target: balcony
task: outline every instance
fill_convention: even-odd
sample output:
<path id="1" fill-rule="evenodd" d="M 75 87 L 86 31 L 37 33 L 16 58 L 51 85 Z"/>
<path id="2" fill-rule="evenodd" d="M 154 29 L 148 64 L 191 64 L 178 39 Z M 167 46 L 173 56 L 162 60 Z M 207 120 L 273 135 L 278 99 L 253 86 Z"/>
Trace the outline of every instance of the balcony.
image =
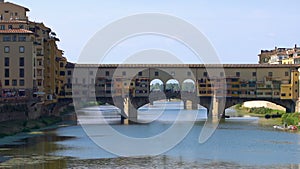
<path id="1" fill-rule="evenodd" d="M 44 80 L 44 76 L 42 74 L 38 74 L 36 77 L 37 79 Z"/>
<path id="2" fill-rule="evenodd" d="M 42 45 L 41 42 L 39 42 L 35 41 L 34 44 L 35 45 Z"/>
<path id="3" fill-rule="evenodd" d="M 37 53 L 36 56 L 41 57 L 45 56 L 44 55 L 43 53 Z"/>
<path id="4" fill-rule="evenodd" d="M 37 79 L 44 79 L 44 76 L 42 72 L 38 72 L 36 76 Z"/>
<path id="5" fill-rule="evenodd" d="M 42 65 L 38 65 L 36 66 L 37 70 L 44 70 L 44 66 Z"/>

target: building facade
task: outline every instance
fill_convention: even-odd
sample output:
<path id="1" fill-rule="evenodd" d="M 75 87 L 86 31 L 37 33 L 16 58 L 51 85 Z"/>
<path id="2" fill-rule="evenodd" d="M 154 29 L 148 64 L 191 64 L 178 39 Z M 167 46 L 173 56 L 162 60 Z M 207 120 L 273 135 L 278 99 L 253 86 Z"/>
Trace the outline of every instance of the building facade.
<path id="1" fill-rule="evenodd" d="M 298 64 L 299 62 L 300 53 L 300 49 L 296 44 L 294 48 L 279 48 L 275 47 L 275 49 L 271 50 L 261 50 L 261 53 L 257 56 L 259 56 L 259 64 Z"/>
<path id="2" fill-rule="evenodd" d="M 59 40 L 54 32 L 42 23 L 30 21 L 27 15 L 30 9 L 8 2 L 0 1 L 0 71 L 1 97 L 4 98 L 28 96 L 38 97 L 47 103 L 55 102 L 58 97 L 63 94 L 65 79 L 62 79 L 66 76 L 60 71 L 65 71 L 65 68 L 60 66 L 65 66 L 67 62 L 62 50 L 58 49 L 57 42 Z"/>
<path id="3" fill-rule="evenodd" d="M 160 80 L 165 87 L 169 80 L 177 80 L 180 87 L 187 80 L 194 83 L 198 97 L 211 97 L 215 95 L 226 95 L 226 97 L 238 98 L 261 99 L 267 99 L 298 100 L 299 94 L 299 73 L 297 65 L 276 65 L 266 64 L 216 65 L 153 65 L 77 65 L 70 68 L 70 75 L 75 67 L 78 74 L 68 80 L 72 84 L 74 97 L 107 97 L 120 96 L 125 97 L 129 96 L 140 97 L 148 97 L 151 92 L 150 87 L 151 81 Z M 219 70 L 220 74 L 217 78 L 209 76 L 208 68 L 217 71 Z"/>

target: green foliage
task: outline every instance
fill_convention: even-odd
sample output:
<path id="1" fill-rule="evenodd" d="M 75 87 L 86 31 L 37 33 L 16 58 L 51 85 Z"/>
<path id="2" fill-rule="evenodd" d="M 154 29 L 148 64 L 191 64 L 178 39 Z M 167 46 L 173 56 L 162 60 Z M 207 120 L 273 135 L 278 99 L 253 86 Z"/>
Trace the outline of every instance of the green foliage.
<path id="1" fill-rule="evenodd" d="M 277 114 L 281 115 L 285 113 L 284 111 L 271 109 L 269 108 L 262 107 L 258 108 L 251 108 L 250 107 L 249 112 L 255 114 L 268 115 Z"/>
<path id="2" fill-rule="evenodd" d="M 151 91 L 156 90 L 163 91 L 164 86 L 162 85 L 164 84 L 156 83 L 155 84 L 151 84 L 150 89 Z"/>
<path id="3" fill-rule="evenodd" d="M 260 108 L 250 108 L 250 112 L 252 113 L 259 114 L 271 114 L 273 110 L 268 108 L 262 107 Z"/>
<path id="4" fill-rule="evenodd" d="M 40 123 L 41 122 L 46 125 L 51 125 L 57 123 L 61 121 L 61 118 L 59 117 L 51 116 L 49 117 L 44 117 L 40 119 Z"/>
<path id="5" fill-rule="evenodd" d="M 0 125 L 0 138 L 7 136 L 13 135 L 20 132 L 29 132 L 32 130 L 36 129 L 40 129 L 44 127 L 56 124 L 62 121 L 62 117 L 50 116 L 48 117 L 43 117 L 39 119 L 33 120 L 23 120 L 11 121 L 1 122 Z"/>
<path id="6" fill-rule="evenodd" d="M 166 90 L 176 91 L 180 91 L 180 87 L 178 83 L 167 83 L 166 86 Z"/>
<path id="7" fill-rule="evenodd" d="M 243 104 L 238 104 L 234 106 L 236 107 L 234 108 L 238 109 L 242 108 Z"/>
<path id="8" fill-rule="evenodd" d="M 285 113 L 287 114 L 283 114 L 282 119 L 282 123 L 288 125 L 298 125 L 300 121 L 299 118 L 300 118 L 300 114 L 298 113 Z"/>

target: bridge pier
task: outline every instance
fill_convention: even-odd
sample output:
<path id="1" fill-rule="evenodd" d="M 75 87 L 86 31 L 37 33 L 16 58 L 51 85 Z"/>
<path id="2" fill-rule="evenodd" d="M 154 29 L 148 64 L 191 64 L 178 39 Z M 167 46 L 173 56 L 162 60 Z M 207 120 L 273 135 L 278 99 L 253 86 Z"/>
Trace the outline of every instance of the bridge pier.
<path id="1" fill-rule="evenodd" d="M 207 108 L 207 115 L 209 119 L 212 119 L 212 121 L 217 121 L 221 118 L 225 118 L 224 102 L 222 98 L 217 98 L 215 95 L 213 98 L 213 101 L 210 107 L 211 108 Z"/>
<path id="2" fill-rule="evenodd" d="M 183 100 L 184 105 L 184 109 L 187 110 L 197 110 L 198 108 L 198 103 L 197 103 L 194 101 L 185 100 L 184 102 Z"/>
<path id="3" fill-rule="evenodd" d="M 128 119 L 122 115 L 121 116 L 121 124 L 128 124 Z"/>
<path id="4" fill-rule="evenodd" d="M 296 104 L 293 100 L 292 102 L 291 100 L 290 105 L 291 106 L 287 106 L 286 109 L 286 113 L 292 113 L 296 112 L 297 108 L 297 102 Z"/>
<path id="5" fill-rule="evenodd" d="M 296 103 L 295 112 L 300 112 L 300 100 L 297 100 Z"/>
<path id="6" fill-rule="evenodd" d="M 134 124 L 138 123 L 137 118 L 137 114 L 138 114 L 137 110 L 131 103 L 129 98 L 124 98 L 124 103 L 123 110 L 121 110 L 122 112 L 121 120 L 121 124 Z"/>
<path id="7" fill-rule="evenodd" d="M 128 117 L 127 115 L 127 118 L 123 116 L 121 116 L 121 124 L 127 125 L 132 124 L 136 124 L 138 123 L 137 118 L 137 110 L 134 109 L 130 110 L 129 115 Z"/>

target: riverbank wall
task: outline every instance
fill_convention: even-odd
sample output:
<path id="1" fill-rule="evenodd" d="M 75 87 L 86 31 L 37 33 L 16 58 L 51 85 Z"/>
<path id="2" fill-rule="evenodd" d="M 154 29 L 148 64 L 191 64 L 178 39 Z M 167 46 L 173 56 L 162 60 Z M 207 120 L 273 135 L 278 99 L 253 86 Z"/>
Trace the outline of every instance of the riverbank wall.
<path id="1" fill-rule="evenodd" d="M 26 102 L 12 103 L 6 102 L 8 103 L 0 103 L 0 122 L 10 121 L 19 120 L 33 120 L 38 119 L 42 117 L 55 116 L 59 117 L 61 112 L 63 112 L 70 104 L 69 102 L 57 103 L 45 104 L 41 102 L 34 103 L 30 102 Z"/>
<path id="2" fill-rule="evenodd" d="M 0 103 L 0 137 L 6 136 L 13 135 L 20 132 L 29 131 L 33 129 L 37 129 L 65 121 L 72 122 L 70 121 L 77 122 L 77 119 L 75 113 L 72 113 L 73 108 L 71 102 L 61 102 L 46 104 L 43 102 L 33 102 L 28 101 L 24 102 L 10 102 Z"/>

